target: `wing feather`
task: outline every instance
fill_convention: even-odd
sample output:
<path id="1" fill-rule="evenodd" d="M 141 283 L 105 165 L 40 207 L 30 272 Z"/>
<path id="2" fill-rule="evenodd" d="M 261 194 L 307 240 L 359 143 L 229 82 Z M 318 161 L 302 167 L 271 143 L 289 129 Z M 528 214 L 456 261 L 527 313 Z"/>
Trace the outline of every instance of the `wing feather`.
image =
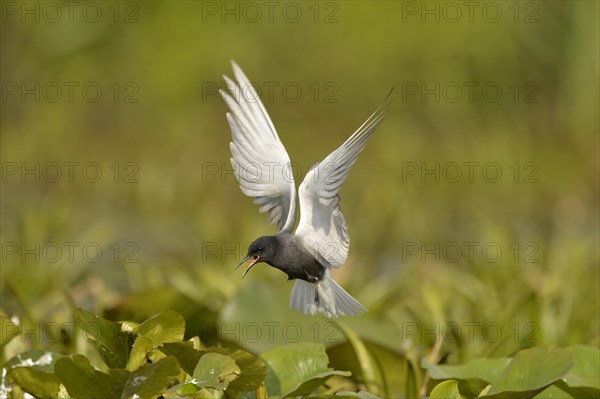
<path id="1" fill-rule="evenodd" d="M 296 193 L 295 184 L 290 173 L 286 173 L 286 168 L 290 168 L 290 159 L 265 108 L 249 80 L 238 65 L 232 61 L 232 66 L 237 83 L 224 75 L 224 79 L 228 90 L 219 90 L 230 111 L 226 115 L 231 130 L 232 138 L 230 145 L 230 150 L 232 154 L 231 162 L 242 192 L 248 196 L 255 197 L 254 202 L 260 205 L 260 213 L 269 212 L 269 222 L 277 224 L 279 231 L 291 232 L 295 223 L 296 213 Z"/>
<path id="2" fill-rule="evenodd" d="M 299 188 L 300 221 L 295 234 L 302 239 L 306 247 L 313 251 L 313 255 L 323 264 L 330 267 L 338 267 L 344 263 L 348 257 L 349 243 L 348 229 L 343 214 L 339 205 L 339 191 L 360 153 L 375 130 L 382 121 L 390 104 L 391 90 L 383 104 L 339 147 L 318 164 L 314 166 L 304 179 Z"/>

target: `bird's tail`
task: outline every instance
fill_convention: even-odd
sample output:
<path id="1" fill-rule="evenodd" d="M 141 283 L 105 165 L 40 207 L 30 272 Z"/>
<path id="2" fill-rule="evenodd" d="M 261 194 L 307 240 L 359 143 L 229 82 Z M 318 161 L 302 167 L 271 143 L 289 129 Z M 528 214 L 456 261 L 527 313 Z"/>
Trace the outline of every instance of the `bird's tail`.
<path id="1" fill-rule="evenodd" d="M 324 277 L 318 284 L 309 283 L 302 280 L 296 280 L 291 293 L 290 304 L 291 309 L 295 310 L 299 310 L 306 314 L 324 313 L 328 317 L 335 317 L 347 315 L 356 315 L 367 310 L 331 278 L 327 270 Z"/>

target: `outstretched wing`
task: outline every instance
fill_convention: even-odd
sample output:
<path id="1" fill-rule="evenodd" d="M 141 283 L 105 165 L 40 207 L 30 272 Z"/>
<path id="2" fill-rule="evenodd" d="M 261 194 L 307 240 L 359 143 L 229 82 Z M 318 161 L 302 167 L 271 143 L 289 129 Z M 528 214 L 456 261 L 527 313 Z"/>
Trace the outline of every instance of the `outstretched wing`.
<path id="1" fill-rule="evenodd" d="M 238 65 L 232 61 L 232 66 L 237 83 L 224 76 L 229 91 L 219 90 L 231 112 L 227 113 L 227 118 L 231 129 L 232 139 L 230 146 L 232 156 L 231 161 L 242 192 L 248 196 L 255 197 L 254 203 L 260 204 L 260 213 L 269 211 L 269 222 L 277 224 L 279 231 L 291 232 L 295 223 L 296 207 L 296 191 L 289 156 L 280 140 L 273 124 L 259 97 L 246 76 Z"/>
<path id="2" fill-rule="evenodd" d="M 304 244 L 317 260 L 326 266 L 338 267 L 345 262 L 348 256 L 349 244 L 349 236 L 347 226 L 339 204 L 340 197 L 338 193 L 352 166 L 356 162 L 358 155 L 364 148 L 368 140 L 383 119 L 390 103 L 391 90 L 383 104 L 339 147 L 318 164 L 307 174 L 299 188 L 300 214 L 300 221 L 295 234 L 301 238 Z"/>

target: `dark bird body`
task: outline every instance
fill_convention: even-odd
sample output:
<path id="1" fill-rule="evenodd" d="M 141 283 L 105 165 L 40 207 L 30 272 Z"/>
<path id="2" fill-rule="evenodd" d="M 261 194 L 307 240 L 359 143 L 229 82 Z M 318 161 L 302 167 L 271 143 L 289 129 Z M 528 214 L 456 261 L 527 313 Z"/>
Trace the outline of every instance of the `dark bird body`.
<path id="1" fill-rule="evenodd" d="M 264 262 L 275 268 L 279 269 L 287 275 L 289 280 L 293 280 L 297 279 L 306 281 L 310 283 L 316 283 L 322 280 L 325 274 L 325 267 L 318 262 L 304 247 L 304 246 L 293 234 L 285 233 L 281 233 L 274 236 L 267 236 L 261 237 L 254 241 L 249 248 L 248 257 L 258 256 L 258 260 L 252 264 Z"/>

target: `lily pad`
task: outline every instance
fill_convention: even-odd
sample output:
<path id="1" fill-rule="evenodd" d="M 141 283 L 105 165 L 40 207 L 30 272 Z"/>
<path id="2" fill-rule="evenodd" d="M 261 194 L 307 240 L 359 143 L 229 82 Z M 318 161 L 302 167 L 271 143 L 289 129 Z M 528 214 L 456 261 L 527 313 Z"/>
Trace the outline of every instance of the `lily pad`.
<path id="1" fill-rule="evenodd" d="M 234 360 L 227 356 L 216 353 L 205 353 L 200 359 L 193 373 L 193 383 L 201 387 L 225 390 L 231 381 L 235 380 L 241 373 L 240 369 L 236 364 Z"/>
<path id="2" fill-rule="evenodd" d="M 554 383 L 546 388 L 541 392 L 534 397 L 536 399 L 572 399 L 576 398 L 578 399 L 582 399 L 586 396 L 574 396 L 568 393 L 561 389 Z M 596 396 L 592 398 L 598 398 Z"/>
<path id="3" fill-rule="evenodd" d="M 108 398 L 119 398 L 124 382 L 125 376 L 120 380 L 108 374 L 102 372 L 94 368 L 86 357 L 81 355 L 74 355 L 69 357 L 63 357 L 56 362 L 55 371 L 61 382 L 65 387 L 70 395 L 79 399 Z"/>
<path id="4" fill-rule="evenodd" d="M 56 375 L 39 370 L 32 367 L 16 367 L 10 371 L 9 376 L 12 379 L 26 392 L 38 398 L 46 398 L 51 399 L 57 397 L 60 385 L 60 380 Z"/>
<path id="5" fill-rule="evenodd" d="M 261 357 L 267 364 L 268 371 L 265 382 L 269 396 L 279 396 L 283 398 L 293 396 L 303 396 L 311 393 L 333 375 L 350 376 L 350 372 L 338 371 L 328 368 L 328 358 L 323 345 L 317 344 L 300 343 L 280 347 L 262 354 Z"/>
<path id="6" fill-rule="evenodd" d="M 60 382 L 54 374 L 54 368 L 56 361 L 64 355 L 58 353 L 35 350 L 22 353 L 10 359 L 4 366 L 2 371 L 3 375 L 8 371 L 7 377 L 15 382 L 24 391 L 41 398 L 52 398 L 57 397 L 60 385 Z"/>
<path id="7" fill-rule="evenodd" d="M 146 337 L 140 336 L 136 338 L 133 344 L 129 359 L 127 364 L 126 369 L 130 371 L 133 371 L 144 365 L 148 363 L 147 355 L 154 349 L 154 344 L 152 340 Z"/>
<path id="8" fill-rule="evenodd" d="M 127 398 L 137 395 L 141 397 L 152 397 L 161 393 L 171 384 L 173 377 L 179 374 L 180 370 L 176 359 L 172 357 L 166 357 L 153 364 L 143 366 L 133 372 L 122 369 L 111 369 L 108 374 L 95 369 L 91 364 L 88 359 L 80 355 L 74 355 L 70 357 L 63 357 L 55 364 L 56 374 L 70 395 L 79 399 L 105 398 Z"/>
<path id="9" fill-rule="evenodd" d="M 425 368 L 429 373 L 432 379 L 441 380 L 450 380 L 448 379 L 463 380 L 478 379 L 490 383 L 496 380 L 512 360 L 509 358 L 478 358 L 461 365 L 440 365 L 432 364 L 423 359 L 421 363 L 421 367 Z"/>
<path id="10" fill-rule="evenodd" d="M 586 387 L 600 390 L 600 349 L 593 347 L 580 345 L 566 348 L 571 354 L 573 358 L 573 367 L 564 378 L 565 383 L 571 387 Z"/>
<path id="11" fill-rule="evenodd" d="M 572 369 L 565 375 L 562 381 L 559 381 L 555 384 L 564 391 L 569 393 L 571 396 L 579 398 L 596 398 L 600 397 L 600 351 L 598 348 L 580 345 L 566 348 L 572 355 L 574 364 Z"/>
<path id="12" fill-rule="evenodd" d="M 202 356 L 208 353 L 215 353 L 230 357 L 240 369 L 240 373 L 239 377 L 232 381 L 228 389 L 242 392 L 255 390 L 259 388 L 267 375 L 267 369 L 264 361 L 260 358 L 240 349 L 218 348 L 209 348 L 202 350 L 194 349 L 192 342 L 181 342 L 179 343 L 166 343 L 159 348 L 164 354 L 176 357 L 184 371 L 190 375 L 193 375 L 197 364 Z"/>
<path id="13" fill-rule="evenodd" d="M 129 398 L 136 395 L 142 398 L 147 398 L 154 397 L 162 393 L 166 388 L 170 386 L 175 377 L 181 372 L 177 360 L 172 357 L 165 357 L 152 364 L 146 365 L 139 368 L 133 372 L 129 372 L 124 370 L 119 370 L 119 372 L 126 373 L 127 377 L 126 381 L 122 389 L 121 397 L 125 398 Z"/>
<path id="14" fill-rule="evenodd" d="M 199 350 L 194 349 L 192 342 L 177 342 L 175 343 L 165 343 L 160 347 L 158 349 L 168 356 L 174 356 L 178 361 L 182 369 L 192 377 L 195 368 L 203 353 Z"/>
<path id="15" fill-rule="evenodd" d="M 134 339 L 133 335 L 127 330 L 128 326 L 127 324 L 123 330 L 122 323 L 112 322 L 95 315 L 80 308 L 76 313 L 76 321 L 86 341 L 92 344 L 108 367 L 113 368 L 125 368 L 128 361 L 130 352 Z"/>
<path id="16" fill-rule="evenodd" d="M 564 349 L 553 348 L 548 346 L 542 346 L 526 349 L 518 352 L 501 374 L 492 382 L 491 387 L 487 394 L 490 397 L 497 395 L 504 397 L 526 398 L 534 396 L 545 388 L 557 381 L 567 374 L 573 365 L 573 361 L 570 352 Z"/>
<path id="17" fill-rule="evenodd" d="M 260 358 L 240 349 L 218 348 L 209 348 L 208 350 L 212 352 L 228 356 L 234 361 L 241 371 L 241 375 L 230 384 L 229 389 L 239 391 L 252 391 L 258 389 L 264 381 L 267 374 L 267 368 L 264 361 Z"/>
<path id="18" fill-rule="evenodd" d="M 430 394 L 429 399 L 461 399 L 461 395 L 458 388 L 458 382 L 455 380 L 448 380 L 442 382 L 434 387 Z"/>

